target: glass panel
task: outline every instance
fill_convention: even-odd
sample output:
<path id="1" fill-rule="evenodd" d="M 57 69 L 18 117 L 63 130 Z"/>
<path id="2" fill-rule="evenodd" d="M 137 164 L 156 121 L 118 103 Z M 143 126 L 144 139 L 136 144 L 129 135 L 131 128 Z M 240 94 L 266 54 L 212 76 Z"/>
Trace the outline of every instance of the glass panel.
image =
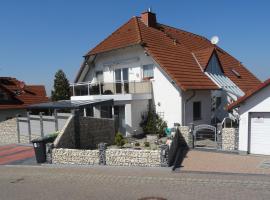
<path id="1" fill-rule="evenodd" d="M 153 68 L 153 64 L 148 64 L 150 65 L 144 65 L 143 68 L 143 77 L 146 78 L 153 78 L 154 77 Z"/>
<path id="2" fill-rule="evenodd" d="M 97 71 L 96 74 L 96 78 L 98 82 L 103 82 L 103 71 Z"/>
<path id="3" fill-rule="evenodd" d="M 124 91 L 125 93 L 129 93 L 129 89 L 128 76 L 128 68 L 123 68 L 122 71 L 123 80 L 124 84 Z"/>
<path id="4" fill-rule="evenodd" d="M 116 87 L 115 85 L 116 91 L 116 93 L 122 93 L 122 89 L 121 78 L 121 69 L 116 69 L 115 71 L 115 75 L 116 85 L 115 83 Z"/>

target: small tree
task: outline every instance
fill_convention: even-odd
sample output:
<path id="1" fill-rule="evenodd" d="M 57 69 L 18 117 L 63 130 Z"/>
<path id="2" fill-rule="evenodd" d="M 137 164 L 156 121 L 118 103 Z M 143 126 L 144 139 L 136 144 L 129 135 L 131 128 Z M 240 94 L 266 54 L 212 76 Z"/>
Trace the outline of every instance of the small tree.
<path id="1" fill-rule="evenodd" d="M 156 134 L 160 137 L 163 137 L 165 134 L 165 128 L 167 127 L 167 123 L 157 114 L 154 108 L 150 105 L 149 104 L 148 110 L 146 115 L 142 115 L 142 120 L 140 124 L 141 128 L 142 127 L 145 134 Z"/>
<path id="2" fill-rule="evenodd" d="M 70 88 L 68 79 L 67 79 L 65 74 L 62 70 L 58 70 L 55 75 L 54 84 L 54 90 L 52 90 L 51 97 L 53 101 L 64 100 L 69 100 L 70 98 Z"/>

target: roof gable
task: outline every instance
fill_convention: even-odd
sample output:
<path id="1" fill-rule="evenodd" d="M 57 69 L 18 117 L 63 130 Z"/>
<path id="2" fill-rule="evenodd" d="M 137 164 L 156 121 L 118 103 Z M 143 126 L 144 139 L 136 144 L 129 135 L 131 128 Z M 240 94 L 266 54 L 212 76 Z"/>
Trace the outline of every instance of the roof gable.
<path id="1" fill-rule="evenodd" d="M 270 79 L 269 79 L 264 82 L 258 85 L 252 89 L 247 92 L 244 96 L 240 98 L 236 101 L 229 105 L 227 109 L 230 110 L 231 110 L 237 107 L 242 103 L 244 102 L 252 96 L 256 94 L 260 91 L 268 86 L 270 86 Z"/>
<path id="2" fill-rule="evenodd" d="M 206 76 L 203 71 L 206 69 L 212 55 L 216 54 L 222 71 L 225 75 L 236 84 L 244 93 L 261 82 L 237 60 L 217 46 L 212 44 L 208 39 L 198 35 L 162 24 L 158 24 L 154 27 L 156 28 L 150 27 L 143 23 L 140 17 L 133 17 L 126 23 L 86 54 L 86 57 L 100 53 L 138 44 L 144 47 L 144 48 L 160 66 L 176 83 L 182 90 L 197 89 L 216 89 L 218 88 L 213 81 Z M 194 55 L 198 59 L 199 63 L 203 66 L 203 70 L 201 70 L 193 56 Z M 84 66 L 82 66 L 75 80 L 79 80 L 78 78 Z M 236 76 L 233 70 L 237 71 L 242 76 Z"/>

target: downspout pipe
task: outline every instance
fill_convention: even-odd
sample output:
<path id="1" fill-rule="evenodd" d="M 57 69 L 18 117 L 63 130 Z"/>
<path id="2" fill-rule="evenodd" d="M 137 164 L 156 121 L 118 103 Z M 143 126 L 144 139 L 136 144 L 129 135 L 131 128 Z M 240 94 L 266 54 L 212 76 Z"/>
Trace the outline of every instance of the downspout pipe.
<path id="1" fill-rule="evenodd" d="M 192 90 L 192 92 L 193 92 L 191 96 L 185 100 L 184 107 L 183 112 L 184 110 L 183 115 L 183 117 L 184 121 L 183 119 L 184 125 L 186 125 L 186 106 L 189 101 L 196 96 L 196 90 Z"/>

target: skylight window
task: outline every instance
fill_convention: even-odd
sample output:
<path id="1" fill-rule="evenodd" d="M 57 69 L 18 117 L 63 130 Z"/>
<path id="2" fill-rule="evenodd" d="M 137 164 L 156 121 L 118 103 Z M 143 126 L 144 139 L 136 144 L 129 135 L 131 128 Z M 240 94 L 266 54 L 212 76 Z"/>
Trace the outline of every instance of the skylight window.
<path id="1" fill-rule="evenodd" d="M 230 70 L 234 73 L 233 74 L 239 78 L 241 77 L 240 73 L 234 69 Z"/>

